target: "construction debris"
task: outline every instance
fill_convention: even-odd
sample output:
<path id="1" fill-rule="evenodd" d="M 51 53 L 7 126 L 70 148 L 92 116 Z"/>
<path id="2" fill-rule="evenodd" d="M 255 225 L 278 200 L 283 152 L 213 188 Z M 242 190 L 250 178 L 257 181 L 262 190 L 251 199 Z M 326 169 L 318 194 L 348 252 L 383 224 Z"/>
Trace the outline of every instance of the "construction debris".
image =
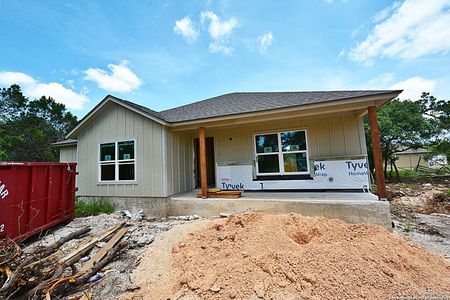
<path id="1" fill-rule="evenodd" d="M 60 226 L 51 231 L 24 244 L 18 245 L 10 240 L 0 241 L 0 299 L 14 299 L 19 296 L 25 299 L 61 299 L 62 295 L 66 299 L 113 299 L 129 290 L 135 290 L 139 288 L 130 281 L 129 274 L 139 261 L 140 248 L 150 244 L 154 241 L 156 235 L 171 228 L 172 224 L 178 224 L 195 218 L 191 216 L 179 220 L 147 219 L 141 211 L 134 213 L 125 214 L 121 212 L 110 215 L 102 215 L 79 218 L 64 226 Z"/>
<path id="2" fill-rule="evenodd" d="M 14 296 L 26 295 L 27 299 L 51 299 L 52 295 L 60 295 L 69 291 L 75 287 L 87 283 L 90 278 L 115 257 L 116 254 L 128 244 L 125 241 L 116 246 L 116 244 L 126 231 L 125 227 L 111 238 L 112 235 L 122 228 L 125 223 L 121 223 L 105 231 L 101 236 L 79 241 L 67 255 L 64 251 L 58 251 L 60 247 L 70 240 L 78 239 L 87 234 L 91 229 L 87 227 L 69 234 L 63 237 L 52 245 L 44 247 L 37 247 L 30 253 L 22 252 L 14 257 L 6 260 L 8 262 L 1 265 L 2 275 L 2 285 L 0 292 L 6 300 Z M 99 242 L 110 239 L 110 242 L 103 246 L 93 259 L 87 260 L 85 264 L 80 270 L 74 264 L 79 260 L 81 256 L 89 251 Z M 107 251 L 109 255 L 98 255 Z"/>
<path id="3" fill-rule="evenodd" d="M 448 259 L 450 259 L 450 197 L 447 191 L 450 186 L 450 182 L 445 179 L 438 181 L 436 180 L 424 183 L 418 182 L 392 183 L 387 185 L 394 227 L 394 231 L 419 244 L 432 251 L 441 253 Z"/>
<path id="4" fill-rule="evenodd" d="M 387 188 L 388 192 L 388 200 L 394 205 L 401 205 L 412 209 L 414 212 L 426 214 L 437 213 L 450 214 L 450 197 L 446 192 L 450 186 L 450 181 L 446 180 L 439 181 L 441 182 L 425 183 L 400 183 L 388 184 Z"/>
<path id="5" fill-rule="evenodd" d="M 236 199 L 241 197 L 241 191 L 223 191 L 219 189 L 209 189 L 207 192 L 207 198 L 223 198 Z M 202 194 L 203 193 L 199 192 L 196 194 L 197 198 L 202 198 Z"/>

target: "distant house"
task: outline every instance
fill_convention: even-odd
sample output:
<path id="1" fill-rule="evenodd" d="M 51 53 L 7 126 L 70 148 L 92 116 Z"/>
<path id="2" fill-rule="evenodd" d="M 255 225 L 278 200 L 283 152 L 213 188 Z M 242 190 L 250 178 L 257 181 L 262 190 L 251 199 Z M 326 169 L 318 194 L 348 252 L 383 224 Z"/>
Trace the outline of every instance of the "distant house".
<path id="1" fill-rule="evenodd" d="M 433 168 L 439 168 L 448 164 L 447 159 L 445 155 L 435 155 L 431 157 L 428 157 L 428 150 L 424 149 L 419 149 L 415 150 L 411 150 L 395 153 L 397 159 L 396 164 L 398 168 L 404 168 L 413 170 L 419 166 Z"/>
<path id="2" fill-rule="evenodd" d="M 263 190 L 294 191 L 351 191 L 359 193 L 367 192 L 371 184 L 368 172 L 366 143 L 362 118 L 369 112 L 372 124 L 376 124 L 376 109 L 397 96 L 402 91 L 394 90 L 369 90 L 365 91 L 266 92 L 230 93 L 190 104 L 158 112 L 129 101 L 108 95 L 78 123 L 76 127 L 67 135 L 67 140 L 56 144 L 60 149 L 61 161 L 78 161 L 78 197 L 87 199 L 106 198 L 124 207 L 126 203 L 153 203 L 155 211 L 167 209 L 168 201 L 173 195 L 202 187 L 202 196 L 207 197 L 206 187 L 215 187 L 227 190 L 259 191 Z M 378 137 L 378 127 L 374 126 L 373 138 Z M 380 187 L 380 197 L 385 198 Z M 207 162 L 203 165 L 199 162 L 203 159 Z"/>

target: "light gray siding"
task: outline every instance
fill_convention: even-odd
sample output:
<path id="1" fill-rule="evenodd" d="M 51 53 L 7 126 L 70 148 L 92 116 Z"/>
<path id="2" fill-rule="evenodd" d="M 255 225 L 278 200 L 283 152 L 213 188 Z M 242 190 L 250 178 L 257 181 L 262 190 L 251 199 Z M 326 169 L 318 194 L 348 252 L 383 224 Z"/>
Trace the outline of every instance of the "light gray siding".
<path id="1" fill-rule="evenodd" d="M 78 196 L 92 196 L 149 197 L 164 197 L 163 177 L 165 173 L 163 166 L 163 135 L 164 131 L 162 125 L 142 116 L 119 105 L 112 105 L 78 136 L 79 157 Z M 103 143 L 120 141 L 134 139 L 136 150 L 135 183 L 99 183 L 99 145 Z"/>
<path id="2" fill-rule="evenodd" d="M 345 115 L 333 115 L 325 117 L 296 118 L 269 122 L 262 122 L 245 125 L 210 128 L 206 128 L 206 137 L 214 137 L 215 159 L 216 163 L 223 164 L 238 162 L 250 162 L 255 159 L 254 134 L 264 132 L 298 129 L 307 129 L 310 160 L 338 157 L 359 156 L 366 156 L 366 148 L 362 120 L 350 113 Z M 166 129 L 166 147 L 167 195 L 183 192 L 194 188 L 194 166 L 193 139 L 198 137 L 198 130 L 180 131 L 173 131 Z"/>
<path id="3" fill-rule="evenodd" d="M 252 124 L 233 127 L 215 128 L 206 129 L 206 136 L 210 137 L 214 137 L 215 149 L 215 158 L 217 163 L 252 161 L 255 159 L 254 138 L 254 134 L 265 132 L 272 132 L 295 129 L 306 129 L 308 136 L 308 144 L 310 159 L 316 159 L 345 156 L 357 156 L 366 155 L 366 148 L 363 127 L 361 132 L 361 121 L 353 114 L 324 117 L 306 118 L 299 118 Z"/>
<path id="4" fill-rule="evenodd" d="M 59 161 L 62 162 L 77 162 L 77 145 L 72 145 L 70 146 L 59 147 L 60 154 L 59 152 Z"/>
<path id="5" fill-rule="evenodd" d="M 186 191 L 194 188 L 194 163 L 193 140 L 195 136 L 195 131 L 181 132 L 173 132 L 166 128 L 166 153 L 167 187 L 167 195 L 170 195 Z"/>

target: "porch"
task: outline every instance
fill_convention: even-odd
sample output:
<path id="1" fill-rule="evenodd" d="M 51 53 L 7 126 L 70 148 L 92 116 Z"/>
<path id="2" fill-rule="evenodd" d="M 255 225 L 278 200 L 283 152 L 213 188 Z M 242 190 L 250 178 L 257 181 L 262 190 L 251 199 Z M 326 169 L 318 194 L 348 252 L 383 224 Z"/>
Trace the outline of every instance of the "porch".
<path id="1" fill-rule="evenodd" d="M 237 199 L 210 198 L 204 199 L 197 198 L 196 193 L 201 190 L 197 189 L 174 195 L 170 199 L 169 215 L 181 215 L 196 214 L 203 217 L 209 217 L 218 216 L 222 213 L 231 214 L 253 211 L 257 211 L 267 213 L 297 213 L 308 216 L 323 216 L 329 218 L 337 218 L 353 224 L 364 223 L 377 224 L 389 229 L 391 228 L 391 221 L 389 203 L 386 201 L 379 201 L 377 196 L 371 193 L 355 192 L 273 192 L 252 191 L 243 192 L 241 198 Z"/>
<path id="2" fill-rule="evenodd" d="M 373 101 L 368 101 L 342 108 L 337 112 L 334 107 L 324 107 L 317 111 L 306 111 L 272 112 L 263 116 L 242 117 L 237 120 L 223 120 L 219 123 L 210 121 L 201 121 L 197 124 L 191 124 L 174 128 L 169 132 L 170 148 L 179 149 L 175 154 L 172 166 L 169 170 L 176 170 L 178 165 L 188 165 L 179 173 L 180 177 L 174 177 L 175 188 L 168 194 L 173 194 L 200 187 L 202 198 L 208 198 L 207 189 L 213 187 L 229 190 L 368 190 L 371 186 L 369 175 L 367 155 L 362 116 L 369 113 L 370 126 L 373 139 L 377 189 L 379 198 L 386 199 L 383 172 L 379 171 L 381 164 L 381 158 L 377 131 L 376 106 Z M 193 153 L 188 152 L 193 148 Z"/>

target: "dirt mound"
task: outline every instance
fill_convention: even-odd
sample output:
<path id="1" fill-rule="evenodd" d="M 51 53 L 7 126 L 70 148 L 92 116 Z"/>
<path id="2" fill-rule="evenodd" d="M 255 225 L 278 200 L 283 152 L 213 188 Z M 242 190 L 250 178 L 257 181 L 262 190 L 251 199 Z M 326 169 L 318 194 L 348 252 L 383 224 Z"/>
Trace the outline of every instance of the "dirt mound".
<path id="1" fill-rule="evenodd" d="M 395 235 L 377 225 L 351 225 L 339 220 L 330 220 L 325 218 L 307 217 L 295 214 L 283 215 L 268 215 L 257 213 L 250 213 L 227 218 L 216 222 L 204 229 L 194 233 L 173 247 L 172 266 L 168 275 L 159 286 L 166 287 L 148 291 L 153 299 L 259 299 L 385 299 L 391 296 L 413 296 L 430 292 L 441 293 L 450 293 L 450 265 L 444 259 L 408 242 L 400 236 Z"/>

